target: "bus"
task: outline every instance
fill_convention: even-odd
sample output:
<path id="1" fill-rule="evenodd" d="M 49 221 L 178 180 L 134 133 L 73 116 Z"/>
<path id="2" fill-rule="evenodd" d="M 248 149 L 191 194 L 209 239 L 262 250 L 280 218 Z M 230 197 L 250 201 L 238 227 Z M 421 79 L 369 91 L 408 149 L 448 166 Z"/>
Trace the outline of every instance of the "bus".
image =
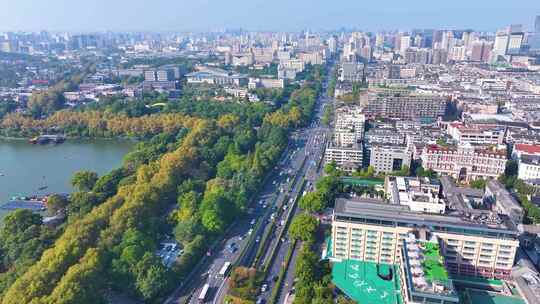
<path id="1" fill-rule="evenodd" d="M 219 276 L 221 277 L 225 277 L 228 273 L 231 267 L 231 262 L 225 262 L 221 268 L 219 272 Z"/>
<path id="2" fill-rule="evenodd" d="M 205 303 L 205 301 L 208 291 L 210 287 L 210 286 L 208 283 L 204 285 L 201 291 L 201 292 L 198 297 L 198 302 L 201 303 Z"/>

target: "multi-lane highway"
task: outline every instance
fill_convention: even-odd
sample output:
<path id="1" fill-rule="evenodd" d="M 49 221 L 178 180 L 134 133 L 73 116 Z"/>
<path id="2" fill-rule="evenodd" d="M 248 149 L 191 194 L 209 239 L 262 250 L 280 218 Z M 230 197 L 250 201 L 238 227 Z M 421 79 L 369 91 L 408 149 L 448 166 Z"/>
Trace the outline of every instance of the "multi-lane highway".
<path id="1" fill-rule="evenodd" d="M 261 270 L 268 264 L 268 272 L 264 283 L 269 287 L 260 296 L 261 302 L 268 299 L 275 284 L 274 280 L 279 274 L 285 256 L 291 244 L 284 233 L 283 239 L 278 237 L 289 215 L 295 216 L 297 210 L 291 210 L 294 201 L 302 195 L 304 187 L 308 190 L 312 187 L 319 173 L 318 168 L 323 155 L 328 132 L 327 128 L 320 125 L 324 104 L 327 100 L 324 92 L 317 102 L 316 114 L 312 122 L 308 127 L 298 130 L 291 136 L 288 147 L 279 163 L 269 175 L 256 201 L 246 218 L 238 220 L 225 235 L 223 240 L 212 253 L 200 263 L 191 276 L 165 303 L 222 303 L 227 290 L 227 276 L 220 275 L 220 270 L 226 262 L 230 262 L 234 265 L 253 266 Z M 210 285 L 205 299 L 201 302 L 198 298 L 205 284 Z M 270 256 L 275 247 L 277 251 L 275 257 Z M 326 87 L 327 79 L 323 85 Z"/>
<path id="2" fill-rule="evenodd" d="M 315 120 L 311 126 L 306 131 L 306 136 L 305 153 L 308 158 L 307 163 L 309 164 L 303 174 L 306 181 L 306 186 L 305 191 L 312 191 L 315 183 L 322 171 L 322 159 L 329 134 L 329 129 L 321 125 L 319 121 L 322 115 L 322 107 L 327 101 L 325 96 L 321 97 L 320 107 Z M 285 299 L 290 292 L 294 281 L 296 261 L 299 245 L 292 249 L 293 253 L 281 287 L 276 285 L 273 279 L 278 276 L 284 264 L 287 253 L 292 245 L 292 242 L 285 242 L 280 244 L 279 250 L 277 255 L 269 269 L 267 280 L 268 284 L 273 288 L 280 288 L 276 303 L 284 303 Z M 264 300 L 268 300 L 267 296 L 263 295 Z M 297 208 L 295 215 L 300 212 Z"/>

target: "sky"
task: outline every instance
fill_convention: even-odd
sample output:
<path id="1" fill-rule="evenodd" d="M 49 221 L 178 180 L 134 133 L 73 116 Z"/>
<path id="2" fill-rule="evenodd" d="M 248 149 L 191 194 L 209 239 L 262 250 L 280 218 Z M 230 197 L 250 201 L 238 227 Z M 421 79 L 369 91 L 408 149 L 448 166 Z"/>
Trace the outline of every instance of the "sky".
<path id="1" fill-rule="evenodd" d="M 0 31 L 13 30 L 33 31 L 42 30 L 79 32 L 102 31 L 197 31 L 218 30 L 226 28 L 241 28 L 249 30 L 258 30 L 297 31 L 307 29 L 317 30 L 338 29 L 343 27 L 369 31 L 386 30 L 407 30 L 413 28 L 437 28 L 460 29 L 468 28 L 483 31 L 493 31 L 513 23 L 523 24 L 531 30 L 535 15 L 540 15 L 540 0 L 341 0 L 151 0 L 0 0 Z"/>

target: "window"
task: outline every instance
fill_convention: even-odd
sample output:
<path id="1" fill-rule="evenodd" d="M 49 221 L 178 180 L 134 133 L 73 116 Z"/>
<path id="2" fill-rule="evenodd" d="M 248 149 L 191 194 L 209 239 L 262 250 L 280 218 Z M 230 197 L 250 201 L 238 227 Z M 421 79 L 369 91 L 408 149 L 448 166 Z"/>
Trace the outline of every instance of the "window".
<path id="1" fill-rule="evenodd" d="M 503 250 L 499 250 L 499 256 L 504 255 L 502 256 L 507 256 L 511 254 L 511 251 Z"/>

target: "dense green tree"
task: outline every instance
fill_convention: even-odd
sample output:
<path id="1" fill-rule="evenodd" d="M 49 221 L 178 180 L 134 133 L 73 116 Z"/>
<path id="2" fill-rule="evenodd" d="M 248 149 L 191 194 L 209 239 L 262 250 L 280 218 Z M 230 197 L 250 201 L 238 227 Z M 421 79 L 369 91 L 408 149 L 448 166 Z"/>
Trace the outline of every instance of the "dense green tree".
<path id="1" fill-rule="evenodd" d="M 208 209 L 203 212 L 202 219 L 202 223 L 205 228 L 210 232 L 215 233 L 222 231 L 225 227 L 225 224 L 217 210 L 213 209 Z"/>
<path id="2" fill-rule="evenodd" d="M 98 177 L 97 173 L 89 171 L 80 171 L 75 173 L 73 177 L 72 176 L 71 184 L 80 191 L 88 191 L 92 190 L 98 179 Z"/>
<path id="3" fill-rule="evenodd" d="M 26 106 L 30 109 L 30 111 L 33 115 L 33 117 L 38 118 L 46 114 L 50 114 L 62 108 L 65 103 L 65 99 L 62 92 L 51 90 L 44 92 L 36 92 L 32 94 Z"/>
<path id="4" fill-rule="evenodd" d="M 196 218 L 192 218 L 185 220 L 178 223 L 175 228 L 174 233 L 177 241 L 181 243 L 187 243 L 193 241 L 195 237 L 203 232 L 201 225 Z"/>
<path id="5" fill-rule="evenodd" d="M 54 215 L 58 213 L 58 211 L 63 210 L 68 204 L 68 199 L 65 197 L 61 195 L 56 194 L 48 197 L 47 202 L 47 208 L 48 212 L 50 215 Z"/>
<path id="6" fill-rule="evenodd" d="M 485 179 L 479 178 L 470 182 L 469 185 L 473 188 L 479 189 L 483 190 L 485 188 L 487 181 Z"/>
<path id="7" fill-rule="evenodd" d="M 151 252 L 147 252 L 136 265 L 136 281 L 135 283 L 137 290 L 141 295 L 144 300 L 150 300 L 155 298 L 166 290 L 170 283 L 170 274 L 167 270 L 161 263 L 161 261 L 154 256 Z"/>
<path id="8" fill-rule="evenodd" d="M 184 192 L 178 199 L 179 209 L 177 212 L 177 219 L 180 221 L 189 221 L 194 218 L 198 209 L 199 204 L 201 199 L 199 193 L 193 190 L 188 191 L 190 192 Z"/>
<path id="9" fill-rule="evenodd" d="M 76 219 L 89 213 L 94 207 L 103 202 L 101 197 L 98 194 L 90 192 L 75 192 L 70 195 L 69 199 L 69 203 L 67 209 L 70 220 Z"/>
<path id="10" fill-rule="evenodd" d="M 299 204 L 300 208 L 301 208 L 311 213 L 315 212 L 319 212 L 323 210 L 326 206 L 326 202 L 324 201 L 324 197 L 322 196 L 320 192 L 310 192 L 305 195 L 300 199 Z"/>
<path id="11" fill-rule="evenodd" d="M 109 173 L 100 177 L 96 182 L 93 188 L 93 192 L 103 193 L 107 198 L 115 194 L 118 188 L 120 182 L 126 175 L 126 170 L 123 168 L 119 168 L 113 170 Z"/>
<path id="12" fill-rule="evenodd" d="M 3 294 L 6 289 L 39 258 L 45 249 L 52 245 L 55 235 L 55 231 L 47 227 L 42 225 L 42 217 L 38 214 L 32 212 L 29 210 L 19 209 L 10 213 L 4 218 L 2 226 L 0 230 L 0 294 Z"/>
<path id="13" fill-rule="evenodd" d="M 292 239 L 305 241 L 309 242 L 314 240 L 314 234 L 318 227 L 318 222 L 315 217 L 308 214 L 301 214 L 293 219 L 289 229 L 289 235 Z"/>
<path id="14" fill-rule="evenodd" d="M 514 160 L 508 160 L 506 164 L 504 175 L 508 177 L 515 176 L 517 176 L 518 172 L 518 163 Z"/>

